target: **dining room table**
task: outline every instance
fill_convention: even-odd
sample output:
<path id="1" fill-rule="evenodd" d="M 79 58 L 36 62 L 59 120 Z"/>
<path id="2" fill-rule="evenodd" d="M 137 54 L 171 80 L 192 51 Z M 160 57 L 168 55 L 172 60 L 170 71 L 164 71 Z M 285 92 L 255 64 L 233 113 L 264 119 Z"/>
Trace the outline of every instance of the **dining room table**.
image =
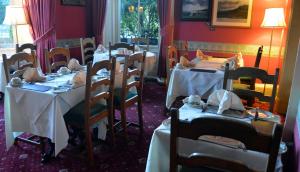
<path id="1" fill-rule="evenodd" d="M 267 163 L 268 155 L 263 153 L 247 150 L 240 143 L 233 140 L 229 140 L 226 138 L 215 136 L 211 136 L 197 140 L 193 140 L 181 138 L 178 139 L 178 150 L 181 155 L 189 155 L 195 152 L 199 152 L 209 154 L 213 153 L 215 155 L 223 157 L 230 155 L 233 160 L 238 160 L 245 163 L 254 168 L 258 171 L 264 171 Z M 170 155 L 170 137 L 171 119 L 169 118 L 164 120 L 161 125 L 154 130 L 149 148 L 146 167 L 146 172 L 161 171 L 169 171 Z M 195 107 L 189 104 L 184 104 L 179 110 L 179 120 L 191 121 L 192 119 L 199 118 L 207 116 L 214 116 L 224 118 L 234 118 L 242 121 L 248 123 L 252 123 L 254 118 L 251 116 L 246 116 L 242 118 L 238 118 L 230 116 L 224 115 L 219 115 L 210 111 L 203 111 L 203 109 Z M 268 111 L 269 116 L 268 121 L 280 123 L 280 117 L 269 112 Z M 277 161 L 276 167 L 276 171 L 280 171 L 282 168 L 282 164 L 281 159 L 279 154 Z"/>
<path id="2" fill-rule="evenodd" d="M 0 92 L 4 93 L 5 91 L 5 86 L 7 85 L 7 81 L 6 80 L 4 67 L 2 58 L 1 57 L 0 64 Z"/>
<path id="3" fill-rule="evenodd" d="M 171 107 L 173 102 L 175 101 L 177 97 L 181 96 L 198 95 L 205 99 L 207 99 L 210 94 L 215 90 L 222 89 L 223 85 L 224 75 L 224 69 L 225 63 L 230 62 L 228 58 L 213 58 L 211 57 L 207 59 L 198 61 L 191 67 L 180 67 L 180 68 L 176 66 L 172 71 L 170 76 L 168 88 L 166 98 L 166 106 L 168 110 Z M 228 82 L 227 89 L 231 89 L 231 82 Z"/>
<path id="4" fill-rule="evenodd" d="M 157 65 L 158 61 L 155 53 L 148 51 L 147 50 L 146 55 L 144 69 L 144 75 L 145 77 L 156 76 L 157 74 Z M 94 53 L 93 63 L 103 60 L 108 60 L 109 58 L 109 52 L 107 51 L 103 52 L 96 50 Z M 113 56 L 117 55 L 117 59 L 116 60 L 118 64 L 116 65 L 124 64 L 125 59 L 124 56 L 125 55 L 120 54 L 119 55 L 117 50 L 113 50 L 112 53 Z M 143 52 L 141 51 L 137 51 L 137 53 L 139 52 Z"/>
<path id="5" fill-rule="evenodd" d="M 69 134 L 63 117 L 69 110 L 80 102 L 84 100 L 85 94 L 85 85 L 74 88 L 70 85 L 71 81 L 76 73 L 77 72 L 70 72 L 72 73 L 64 74 L 54 73 L 46 75 L 46 81 L 41 82 L 29 83 L 23 82 L 20 86 L 14 87 L 9 84 L 5 88 L 4 111 L 5 124 L 6 144 L 6 148 L 9 149 L 13 145 L 15 138 L 24 133 L 29 133 L 37 136 L 49 138 L 54 145 L 54 154 L 55 156 L 68 145 Z M 106 135 L 106 130 L 107 119 L 104 119 L 94 127 L 98 127 L 98 138 L 105 139 Z M 121 72 L 115 72 L 115 88 L 121 88 L 123 73 Z M 108 72 L 104 70 L 100 70 L 94 78 L 95 79 L 99 79 L 110 76 Z M 136 91 L 135 87 L 131 91 Z M 100 89 L 108 89 L 104 87 Z"/>

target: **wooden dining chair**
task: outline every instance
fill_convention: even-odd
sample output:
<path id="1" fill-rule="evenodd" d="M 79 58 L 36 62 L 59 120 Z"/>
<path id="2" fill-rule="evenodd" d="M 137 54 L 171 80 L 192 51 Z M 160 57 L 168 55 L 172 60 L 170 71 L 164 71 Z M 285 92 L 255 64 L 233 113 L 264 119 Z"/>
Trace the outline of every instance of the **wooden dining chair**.
<path id="1" fill-rule="evenodd" d="M 84 65 L 88 63 L 86 62 L 93 61 L 93 56 L 94 52 L 96 49 L 95 37 L 91 37 L 93 38 L 80 38 L 81 52 L 82 60 L 82 64 Z"/>
<path id="2" fill-rule="evenodd" d="M 256 80 L 255 78 L 247 77 L 240 77 L 238 83 L 233 83 L 233 87 L 234 91 L 236 89 L 255 90 L 255 84 Z M 258 49 L 258 50 L 254 66 L 255 68 L 259 68 L 259 66 L 261 59 L 263 51 L 263 46 L 260 46 Z M 243 100 L 244 98 L 247 102 L 247 106 L 253 106 L 255 99 L 252 97 L 247 96 L 243 96 Z"/>
<path id="3" fill-rule="evenodd" d="M 149 51 L 149 38 L 138 37 L 136 38 L 131 38 L 131 43 L 135 44 L 136 45 L 137 45 L 144 50 Z M 146 48 L 143 48 L 144 47 Z"/>
<path id="4" fill-rule="evenodd" d="M 122 88 L 116 88 L 115 91 L 115 95 L 114 99 L 115 109 L 120 111 L 121 117 L 121 121 L 116 124 L 117 125 L 121 124 L 124 131 L 124 135 L 127 141 L 127 126 L 131 125 L 136 126 L 140 128 L 141 133 L 143 133 L 143 125 L 142 102 L 142 96 L 144 76 L 144 65 L 145 61 L 146 51 L 142 52 L 144 53 L 136 53 L 132 55 L 128 56 L 125 57 L 125 61 L 123 73 Z M 126 115 L 126 109 L 137 103 L 138 114 L 139 122 L 138 124 L 131 122 L 127 122 Z M 139 80 L 130 81 L 130 79 L 134 77 L 134 76 L 138 76 Z M 130 90 L 133 89 L 136 88 L 137 92 L 138 93 L 136 93 Z"/>
<path id="5" fill-rule="evenodd" d="M 252 90 L 255 90 L 255 78 L 246 77 L 242 77 L 238 80 L 240 80 L 240 84 L 244 84 L 242 85 L 237 85 L 236 84 L 237 88 L 241 88 L 245 87 Z M 255 68 L 259 68 L 260 63 L 263 51 L 263 46 L 260 46 L 258 49 L 255 62 L 254 66 Z"/>
<path id="6" fill-rule="evenodd" d="M 17 44 L 16 45 L 16 53 L 22 52 L 28 50 L 30 50 L 30 53 L 32 51 L 36 51 L 37 50 L 37 46 L 34 44 L 30 43 L 26 43 L 21 45 Z"/>
<path id="7" fill-rule="evenodd" d="M 133 51 L 131 52 L 135 53 L 135 46 L 134 44 L 122 43 L 117 43 L 113 45 L 112 46 L 111 42 L 109 42 L 109 56 L 111 59 L 112 55 L 112 51 L 115 50 L 119 49 L 120 48 L 126 48 L 128 50 Z M 115 55 L 118 57 L 119 56 L 125 56 L 123 55 L 117 55 L 119 54 Z"/>
<path id="8" fill-rule="evenodd" d="M 183 44 L 183 56 L 187 58 L 188 60 L 189 56 L 189 45 L 188 41 L 184 41 Z"/>
<path id="9" fill-rule="evenodd" d="M 172 45 L 171 45 L 169 46 L 168 47 L 167 55 L 166 66 L 167 75 L 166 77 L 166 81 L 165 83 L 168 88 L 169 79 L 172 71 L 175 66 L 179 61 L 178 52 L 176 47 Z"/>
<path id="10" fill-rule="evenodd" d="M 63 66 L 67 66 L 68 62 L 69 64 L 70 56 L 70 52 L 68 48 L 62 48 L 58 47 L 56 48 L 52 48 L 49 52 L 46 48 L 45 50 L 45 54 L 47 66 L 47 72 L 50 73 L 54 71 L 58 70 L 59 67 Z"/>
<path id="11" fill-rule="evenodd" d="M 277 88 L 278 79 L 279 75 L 279 68 L 276 69 L 275 75 L 269 75 L 265 70 L 257 68 L 249 67 L 241 67 L 234 70 L 229 70 L 229 64 L 226 64 L 224 77 L 223 88 L 224 89 L 226 89 L 227 84 L 228 80 L 237 80 L 241 77 L 249 77 L 259 79 L 264 84 L 271 84 L 273 85 L 272 89 L 272 93 L 271 96 L 268 96 L 263 93 L 255 91 L 256 90 L 246 89 L 236 89 L 238 88 L 231 90 L 235 93 L 241 98 L 245 97 L 258 98 L 258 100 L 269 103 L 269 111 L 272 112 L 274 107 Z"/>
<path id="12" fill-rule="evenodd" d="M 6 54 L 4 54 L 2 55 L 4 68 L 5 73 L 6 81 L 8 84 L 10 82 L 11 78 L 15 77 L 19 77 L 21 78 L 27 67 L 37 67 L 37 62 L 36 58 L 35 51 L 32 51 L 31 54 L 26 53 L 24 52 L 20 52 L 13 55 L 9 58 L 8 58 Z"/>
<path id="13" fill-rule="evenodd" d="M 88 158 L 90 165 L 94 165 L 94 160 L 91 133 L 92 132 L 91 128 L 103 119 L 108 118 L 109 131 L 111 133 L 113 145 L 115 141 L 113 123 L 113 103 L 115 71 L 115 59 L 110 60 L 105 60 L 97 62 L 92 66 L 92 62 L 88 62 L 87 67 L 87 71 L 85 93 L 85 100 L 81 102 L 71 109 L 64 117 L 66 123 L 71 126 L 77 129 L 81 130 L 83 129 L 85 134 L 86 146 L 88 154 Z M 110 77 L 99 79 L 94 80 L 93 77 L 96 76 L 98 71 L 103 70 L 101 69 L 105 69 L 111 73 Z M 103 90 L 104 87 L 105 89 L 108 85 L 108 90 Z"/>
<path id="14" fill-rule="evenodd" d="M 262 164 L 262 167 L 266 167 L 265 171 L 270 172 L 274 172 L 282 133 L 282 126 L 279 124 L 267 121 L 253 121 L 251 124 L 237 119 L 212 116 L 207 116 L 196 118 L 191 121 L 183 121 L 179 119 L 178 109 L 171 109 L 171 129 L 170 152 L 170 172 L 178 172 L 178 165 L 182 166 L 182 171 L 234 171 L 253 172 L 257 170 L 253 167 L 248 165 L 249 158 L 245 158 L 246 152 L 253 151 L 267 154 L 264 159 L 267 164 Z M 182 145 L 177 141 L 180 139 L 186 139 L 196 141 L 200 139 L 204 142 L 211 145 L 211 149 L 201 151 L 203 152 L 197 151 L 195 146 L 190 152 L 193 152 L 189 155 L 183 155 Z M 238 151 L 239 148 L 225 146 L 217 142 L 210 142 L 209 140 L 201 139 L 201 136 L 215 136 L 232 139 L 238 141 L 244 145 L 244 150 Z M 244 153 L 241 157 L 241 159 L 235 159 L 233 155 L 234 150 L 236 150 L 235 154 Z M 256 156 L 252 156 L 251 161 L 258 161 L 256 158 L 262 159 L 256 153 Z M 259 127 L 264 127 L 262 132 Z M 222 155 L 220 155 L 220 150 L 222 150 Z M 263 161 L 256 163 L 265 163 Z M 200 147 L 201 142 L 198 142 Z M 216 145 L 215 149 L 212 148 Z M 218 152 L 216 149 L 219 147 Z"/>

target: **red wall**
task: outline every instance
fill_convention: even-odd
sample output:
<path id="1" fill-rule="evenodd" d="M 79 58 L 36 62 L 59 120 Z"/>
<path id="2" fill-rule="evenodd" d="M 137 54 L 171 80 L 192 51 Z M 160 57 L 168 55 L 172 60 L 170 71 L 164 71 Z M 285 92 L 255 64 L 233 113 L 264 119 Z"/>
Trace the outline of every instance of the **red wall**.
<path id="1" fill-rule="evenodd" d="M 264 16 L 264 12 L 266 8 L 279 7 L 283 7 L 288 10 L 286 10 L 286 16 L 288 16 L 290 11 L 290 4 L 292 3 L 287 0 L 253 0 L 253 7 L 251 23 L 251 27 L 249 28 L 220 27 L 216 27 L 214 31 L 210 31 L 206 23 L 202 22 L 198 22 L 180 21 L 180 11 L 181 1 L 176 1 L 175 6 L 176 6 L 175 13 L 175 24 L 174 39 L 177 40 L 199 41 L 210 42 L 226 43 L 243 44 L 255 44 L 260 45 L 269 46 L 271 33 L 271 29 L 261 28 L 260 25 L 262 21 Z M 280 46 L 280 41 L 281 29 L 275 29 L 273 36 L 273 45 Z M 255 61 L 255 57 L 251 56 L 244 56 L 245 66 L 253 66 Z M 273 72 L 277 66 L 277 58 L 273 58 L 270 64 L 270 72 Z M 268 58 L 264 57 L 261 62 L 260 68 L 267 68 L 267 62 Z M 287 29 L 286 27 L 285 34 L 283 40 L 283 47 L 286 39 L 286 33 Z M 286 17 L 286 22 L 288 25 L 288 17 Z"/>
<path id="2" fill-rule="evenodd" d="M 58 40 L 61 39 L 70 39 L 84 37 L 86 36 L 86 32 L 85 13 L 85 7 L 79 6 L 67 6 L 61 5 L 61 0 L 56 0 L 56 35 Z M 70 48 L 71 53 L 71 57 L 75 57 L 81 59 L 81 55 L 80 48 Z"/>

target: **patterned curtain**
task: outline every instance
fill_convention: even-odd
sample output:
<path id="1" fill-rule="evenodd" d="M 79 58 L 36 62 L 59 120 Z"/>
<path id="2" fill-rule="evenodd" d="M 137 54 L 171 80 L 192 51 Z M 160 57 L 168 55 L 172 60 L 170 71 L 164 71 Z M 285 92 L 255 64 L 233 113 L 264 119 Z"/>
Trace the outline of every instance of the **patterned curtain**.
<path id="1" fill-rule="evenodd" d="M 46 63 L 45 54 L 44 50 L 52 48 L 56 46 L 56 42 L 55 21 L 55 7 L 56 1 L 54 0 L 24 0 L 23 5 L 26 17 L 28 22 L 30 26 L 31 33 L 34 40 L 34 42 L 37 46 L 37 56 L 39 59 L 41 67 L 44 72 L 46 71 Z"/>

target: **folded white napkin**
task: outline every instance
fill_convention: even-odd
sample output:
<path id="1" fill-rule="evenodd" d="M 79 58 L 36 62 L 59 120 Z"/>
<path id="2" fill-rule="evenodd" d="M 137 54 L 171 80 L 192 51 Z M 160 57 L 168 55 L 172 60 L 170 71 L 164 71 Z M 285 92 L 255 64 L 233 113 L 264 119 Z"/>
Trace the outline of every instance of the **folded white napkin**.
<path id="1" fill-rule="evenodd" d="M 107 49 L 101 44 L 99 44 L 96 51 L 103 53 L 107 51 Z"/>
<path id="2" fill-rule="evenodd" d="M 192 64 L 186 57 L 182 56 L 181 55 L 179 63 L 183 66 L 185 67 L 189 67 L 193 66 L 193 62 Z"/>
<path id="3" fill-rule="evenodd" d="M 62 66 L 64 67 L 60 67 L 60 69 L 56 72 L 62 74 L 67 74 L 71 72 L 71 70 L 66 67 Z"/>
<path id="4" fill-rule="evenodd" d="M 23 76 L 22 76 L 25 81 L 28 82 L 32 82 L 45 81 L 46 79 L 46 78 L 42 73 L 41 74 L 37 68 L 32 68 L 28 67 L 23 74 Z"/>
<path id="5" fill-rule="evenodd" d="M 235 94 L 232 92 L 226 90 L 220 89 L 222 90 L 217 90 L 212 93 L 209 97 L 207 103 L 207 104 L 215 106 L 219 106 L 219 108 L 217 114 L 222 114 L 224 110 L 226 110 L 230 108 L 232 109 L 244 111 L 245 109 L 242 103 L 240 98 Z"/>
<path id="6" fill-rule="evenodd" d="M 84 86 L 86 83 L 86 72 L 84 71 L 78 71 L 74 76 L 71 81 L 72 87 L 72 88 L 76 88 L 82 86 Z"/>
<path id="7" fill-rule="evenodd" d="M 78 71 L 84 68 L 80 65 L 78 60 L 73 58 L 71 59 L 70 60 L 68 64 L 68 68 L 72 71 Z"/>
<path id="8" fill-rule="evenodd" d="M 204 53 L 199 49 L 197 49 L 196 53 L 196 57 L 202 59 L 205 57 Z"/>

